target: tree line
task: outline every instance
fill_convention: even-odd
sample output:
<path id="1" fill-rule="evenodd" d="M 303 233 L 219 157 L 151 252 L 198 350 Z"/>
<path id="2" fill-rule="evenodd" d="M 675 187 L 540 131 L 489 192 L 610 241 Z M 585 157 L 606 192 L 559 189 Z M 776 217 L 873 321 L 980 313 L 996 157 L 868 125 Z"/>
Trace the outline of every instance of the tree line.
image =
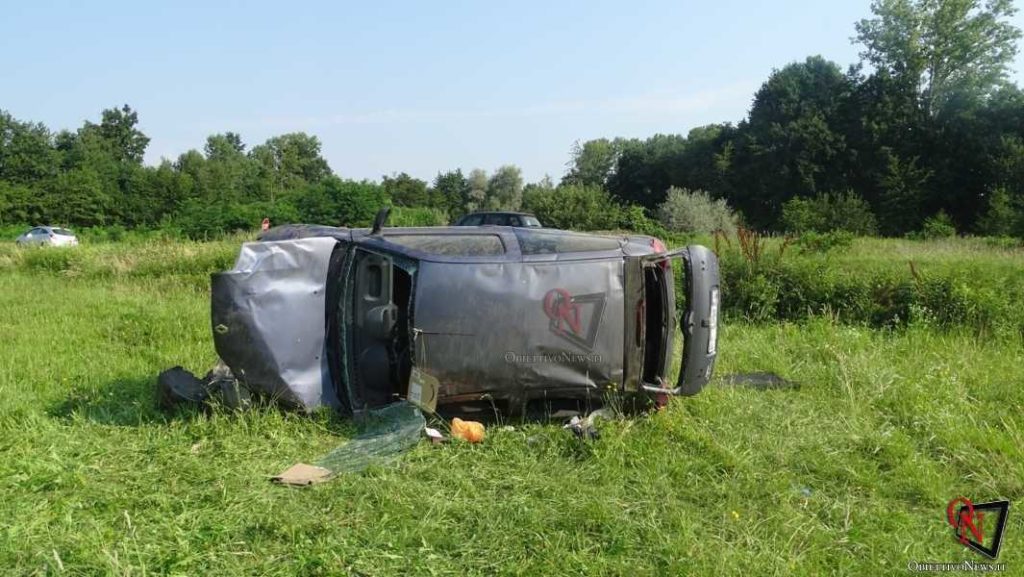
<path id="1" fill-rule="evenodd" d="M 1007 78 L 1021 32 L 1008 21 L 1016 10 L 1011 0 L 875 0 L 871 16 L 855 24 L 855 41 L 861 45 L 860 61 L 846 68 L 816 55 L 774 71 L 755 94 L 746 119 L 699 127 L 684 134 L 660 134 L 644 139 L 603 138 L 574 144 L 562 179 L 525 184 L 518 166 L 504 165 L 489 173 L 482 170 L 439 172 L 431 183 L 400 172 L 375 181 L 344 179 L 331 171 L 316 136 L 300 133 L 281 134 L 249 148 L 235 132 L 209 135 L 202 150 L 192 150 L 152 167 L 142 164 L 149 138 L 138 129 L 138 113 L 127 105 L 103 111 L 98 122 L 87 121 L 75 131 L 55 131 L 0 111 L 0 223 L 50 223 L 81 227 L 176 228 L 193 237 L 252 226 L 266 216 L 275 222 L 301 221 L 354 226 L 367 224 L 380 205 L 393 204 L 404 224 L 442 224 L 469 211 L 484 209 L 530 209 L 549 225 L 590 230 L 620 228 L 657 232 L 663 227 L 700 229 L 739 219 L 752 228 L 780 231 L 845 229 L 860 234 L 904 235 L 938 220 L 965 233 L 1024 236 L 1024 93 Z"/>

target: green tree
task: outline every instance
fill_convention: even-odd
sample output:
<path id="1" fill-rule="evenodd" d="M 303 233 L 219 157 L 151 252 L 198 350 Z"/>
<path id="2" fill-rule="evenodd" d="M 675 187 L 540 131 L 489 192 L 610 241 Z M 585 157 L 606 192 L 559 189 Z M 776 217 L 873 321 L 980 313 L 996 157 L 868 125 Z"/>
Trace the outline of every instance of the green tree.
<path id="1" fill-rule="evenodd" d="M 897 78 L 904 77 L 914 81 L 919 88 L 924 110 L 933 115 L 956 98 L 984 97 L 1005 82 L 1008 70 L 1017 52 L 1016 43 L 1022 33 L 1009 20 L 1017 12 L 1011 0 L 874 0 L 871 6 L 874 17 L 856 23 L 856 40 L 865 46 L 861 57 L 876 69 L 885 71 Z"/>
<path id="2" fill-rule="evenodd" d="M 430 202 L 430 197 L 427 183 L 404 172 L 390 177 L 385 175 L 382 179 L 382 186 L 394 205 L 398 206 L 415 207 L 425 206 Z"/>
<path id="3" fill-rule="evenodd" d="M 138 129 L 138 113 L 125 103 L 120 109 L 116 108 L 103 110 L 101 114 L 101 122 L 97 125 L 87 121 L 80 132 L 94 133 L 102 140 L 106 149 L 117 162 L 141 164 L 150 139 Z"/>
<path id="4" fill-rule="evenodd" d="M 245 150 L 245 146 L 238 134 L 230 131 L 220 134 L 212 135 L 208 137 L 204 148 L 205 156 L 212 161 L 224 161 L 235 160 L 244 156 Z"/>
<path id="5" fill-rule="evenodd" d="M 573 185 L 563 185 L 556 188 L 532 185 L 524 194 L 523 207 L 532 213 L 547 227 L 575 230 L 613 230 L 619 228 L 623 216 L 621 207 L 615 201 L 604 189 L 595 186 Z"/>
<path id="6" fill-rule="evenodd" d="M 852 81 L 840 71 L 838 65 L 816 55 L 773 72 L 755 95 L 748 120 L 740 125 L 740 148 L 736 154 L 741 166 L 736 175 L 740 179 L 732 187 L 738 191 L 734 200 L 738 208 L 756 224 L 766 226 L 773 224 L 779 215 L 783 203 L 794 196 L 810 197 L 829 190 L 848 188 L 848 148 L 843 130 L 845 117 L 843 111 L 853 89 Z"/>
<path id="7" fill-rule="evenodd" d="M 571 149 L 567 172 L 562 179 L 562 184 L 575 184 L 579 185 L 604 187 L 616 164 L 619 153 L 625 141 L 621 139 L 610 140 L 606 138 L 601 138 L 580 143 L 576 140 Z"/>
<path id="8" fill-rule="evenodd" d="M 926 186 L 932 173 L 926 168 L 921 166 L 917 157 L 905 160 L 894 154 L 889 154 L 888 170 L 881 177 L 881 196 L 879 200 L 879 212 L 884 232 L 888 234 L 897 234 L 917 229 L 922 221 L 922 214 L 925 204 Z"/>
<path id="9" fill-rule="evenodd" d="M 433 198 L 431 204 L 445 210 L 453 218 L 457 218 L 465 213 L 469 201 L 470 183 L 459 168 L 455 170 L 437 174 L 432 184 Z"/>
<path id="10" fill-rule="evenodd" d="M 1005 188 L 997 187 L 990 193 L 985 211 L 978 222 L 977 227 L 979 233 L 990 236 L 1004 236 L 1017 235 L 1024 236 L 1024 213 Z"/>
<path id="11" fill-rule="evenodd" d="M 51 133 L 44 125 L 21 122 L 13 118 L 8 112 L 0 110 L 0 179 L 15 183 L 30 184 L 55 176 L 59 169 L 59 153 L 53 146 Z"/>
<path id="12" fill-rule="evenodd" d="M 491 210 L 518 210 L 522 203 L 523 180 L 520 169 L 513 165 L 505 165 L 498 168 L 488 180 L 487 185 L 487 196 L 486 207 Z"/>
<path id="13" fill-rule="evenodd" d="M 321 156 L 321 143 L 317 137 L 300 132 L 287 134 L 270 138 L 263 144 L 253 147 L 248 156 L 256 161 L 260 196 L 273 202 L 277 196 L 288 191 L 298 190 L 311 183 L 316 183 L 332 174 L 328 164 Z"/>
<path id="14" fill-rule="evenodd" d="M 292 196 L 291 203 L 297 208 L 299 218 L 305 222 L 326 225 L 352 227 L 369 226 L 376 214 L 387 202 L 387 196 L 383 187 L 372 182 L 344 180 L 332 175 L 316 183 L 308 185 Z"/>
<path id="15" fill-rule="evenodd" d="M 206 198 L 218 201 L 243 202 L 266 200 L 260 193 L 258 183 L 259 165 L 244 153 L 245 146 L 237 133 L 227 132 L 209 136 L 204 147 L 206 159 L 199 167 L 196 177 Z"/>
<path id="16" fill-rule="evenodd" d="M 88 226 L 96 226 L 110 223 L 114 200 L 104 187 L 102 180 L 96 172 L 88 168 L 77 168 L 59 175 L 53 182 L 47 198 L 49 206 L 45 208 L 51 222 L 67 225 Z"/>
<path id="17" fill-rule="evenodd" d="M 468 199 L 465 206 L 467 212 L 471 212 L 485 209 L 487 200 L 488 179 L 486 171 L 479 169 L 473 169 L 468 178 L 468 186 L 469 190 L 467 194 Z"/>
<path id="18" fill-rule="evenodd" d="M 615 169 L 608 179 L 607 187 L 610 193 L 623 203 L 638 204 L 649 209 L 655 209 L 665 198 L 666 192 L 672 184 L 684 180 L 681 160 L 685 153 L 687 146 L 686 138 L 679 135 L 657 134 L 645 140 L 628 140 L 620 141 L 620 148 Z"/>

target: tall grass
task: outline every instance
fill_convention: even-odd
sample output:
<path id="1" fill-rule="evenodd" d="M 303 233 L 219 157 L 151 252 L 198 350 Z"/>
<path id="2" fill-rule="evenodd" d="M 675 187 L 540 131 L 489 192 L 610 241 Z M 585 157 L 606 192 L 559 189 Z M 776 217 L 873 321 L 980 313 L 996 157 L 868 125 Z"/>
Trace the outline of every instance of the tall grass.
<path id="1" fill-rule="evenodd" d="M 717 379 L 697 397 L 675 399 L 660 413 L 628 420 L 600 422 L 601 439 L 582 443 L 557 424 L 519 423 L 489 431 L 485 444 L 420 445 L 395 465 L 303 490 L 273 486 L 266 478 L 297 461 L 312 461 L 340 443 L 352 427 L 324 412 L 307 417 L 265 406 L 249 413 L 158 411 L 152 384 L 158 371 L 176 364 L 201 373 L 216 359 L 209 334 L 209 301 L 188 264 L 204 271 L 231 264 L 237 242 L 136 247 L 82 247 L 77 251 L 0 251 L 0 520 L 0 567 L 10 575 L 393 575 L 624 575 L 870 575 L 903 573 L 909 561 L 980 560 L 956 542 L 945 519 L 945 503 L 959 494 L 978 500 L 1024 498 L 1024 434 L 1022 426 L 1024 348 L 1006 336 L 980 338 L 969 327 L 910 324 L 898 330 L 875 330 L 816 315 L 798 323 L 728 322 L 721 330 Z M 768 370 L 799 383 L 795 389 L 762 391 L 723 384 L 722 374 Z M 1001 558 L 1011 573 L 1024 565 L 1024 517 L 1011 511 Z M 978 252 L 981 261 L 1020 258 Z M 871 255 L 872 266 L 885 267 L 884 257 Z"/>

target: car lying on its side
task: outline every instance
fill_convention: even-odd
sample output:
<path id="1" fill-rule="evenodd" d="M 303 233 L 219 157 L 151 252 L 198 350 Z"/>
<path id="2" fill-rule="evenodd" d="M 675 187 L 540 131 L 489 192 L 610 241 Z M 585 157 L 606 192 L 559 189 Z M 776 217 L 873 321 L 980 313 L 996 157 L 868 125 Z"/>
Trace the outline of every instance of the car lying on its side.
<path id="1" fill-rule="evenodd" d="M 78 246 L 78 238 L 70 231 L 63 228 L 51 226 L 35 227 L 17 237 L 16 242 L 17 246 Z"/>
<path id="2" fill-rule="evenodd" d="M 715 360 L 719 298 L 717 257 L 706 247 L 692 246 L 668 252 L 658 239 L 644 236 L 612 237 L 543 229 L 504 227 L 383 228 L 384 210 L 371 230 L 293 224 L 268 230 L 255 242 L 244 244 L 234 269 L 212 276 L 212 326 L 217 352 L 245 388 L 309 410 L 324 404 L 351 415 L 405 398 L 423 405 L 493 407 L 515 415 L 533 403 L 599 401 L 608 388 L 639 395 L 696 394 L 709 381 Z M 686 299 L 680 327 L 684 343 L 678 381 L 670 383 L 677 297 Z M 681 263 L 687 294 L 676 295 L 672 260 Z"/>

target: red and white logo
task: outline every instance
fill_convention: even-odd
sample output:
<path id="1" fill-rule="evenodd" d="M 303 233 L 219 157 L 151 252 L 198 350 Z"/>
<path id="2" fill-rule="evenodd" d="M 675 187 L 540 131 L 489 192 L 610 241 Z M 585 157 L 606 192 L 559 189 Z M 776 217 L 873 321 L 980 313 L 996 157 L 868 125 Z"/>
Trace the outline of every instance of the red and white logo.
<path id="1" fill-rule="evenodd" d="M 555 288 L 547 292 L 543 301 L 543 309 L 549 320 L 549 330 L 555 334 L 585 350 L 592 351 L 595 344 L 605 307 L 606 301 L 605 293 L 595 293 L 573 296 L 564 288 Z"/>

